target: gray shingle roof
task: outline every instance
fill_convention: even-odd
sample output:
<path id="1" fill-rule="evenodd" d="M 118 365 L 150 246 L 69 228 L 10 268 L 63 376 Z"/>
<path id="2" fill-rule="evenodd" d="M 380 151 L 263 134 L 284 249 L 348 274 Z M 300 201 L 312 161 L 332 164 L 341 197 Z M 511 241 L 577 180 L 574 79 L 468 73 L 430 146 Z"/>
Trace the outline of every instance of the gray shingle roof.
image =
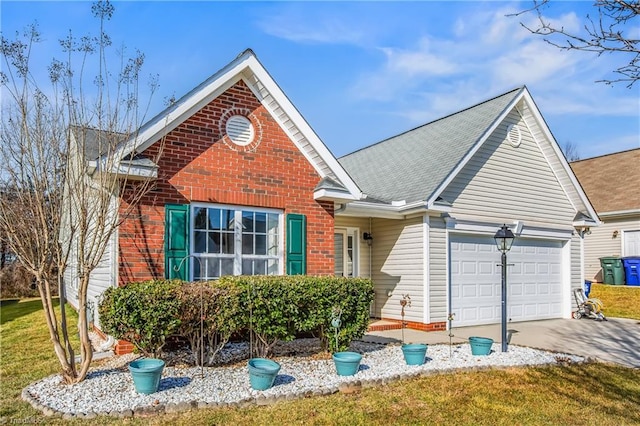
<path id="1" fill-rule="evenodd" d="M 77 144 L 84 144 L 84 148 L 79 147 L 82 151 L 86 161 L 96 160 L 103 155 L 113 151 L 118 144 L 126 139 L 127 135 L 122 133 L 101 131 L 93 128 L 76 126 L 72 128 Z M 154 168 L 158 166 L 150 159 L 141 154 L 129 155 L 121 161 L 121 165 L 128 167 Z"/>
<path id="2" fill-rule="evenodd" d="M 371 197 L 384 202 L 399 201 L 404 200 L 409 203 L 428 199 L 453 170 L 511 102 L 521 93 L 522 88 L 518 88 L 492 99 L 385 140 L 342 157 L 338 160 L 364 193 Z"/>
<path id="3" fill-rule="evenodd" d="M 348 193 L 348 191 L 343 185 L 328 177 L 324 177 L 326 178 L 321 179 L 314 189 L 315 191 L 322 189 Z"/>
<path id="4" fill-rule="evenodd" d="M 74 134 L 76 143 L 84 146 L 78 148 L 83 154 L 86 160 L 95 160 L 109 150 L 113 151 L 116 145 L 126 139 L 126 135 L 121 133 L 104 131 L 88 127 L 72 126 L 71 130 Z"/>

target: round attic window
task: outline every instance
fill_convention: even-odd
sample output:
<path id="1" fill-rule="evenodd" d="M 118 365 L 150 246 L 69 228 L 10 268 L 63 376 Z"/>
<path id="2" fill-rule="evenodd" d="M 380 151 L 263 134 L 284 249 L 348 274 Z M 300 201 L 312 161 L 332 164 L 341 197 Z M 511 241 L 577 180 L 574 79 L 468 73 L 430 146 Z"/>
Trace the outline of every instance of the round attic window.
<path id="1" fill-rule="evenodd" d="M 226 122 L 226 133 L 230 140 L 236 145 L 244 147 L 252 143 L 255 137 L 255 133 L 253 125 L 247 117 L 240 115 L 232 115 Z"/>
<path id="2" fill-rule="evenodd" d="M 517 148 L 521 145 L 522 139 L 522 135 L 520 130 L 519 127 L 513 124 L 510 124 L 507 129 L 507 138 L 512 146 Z"/>

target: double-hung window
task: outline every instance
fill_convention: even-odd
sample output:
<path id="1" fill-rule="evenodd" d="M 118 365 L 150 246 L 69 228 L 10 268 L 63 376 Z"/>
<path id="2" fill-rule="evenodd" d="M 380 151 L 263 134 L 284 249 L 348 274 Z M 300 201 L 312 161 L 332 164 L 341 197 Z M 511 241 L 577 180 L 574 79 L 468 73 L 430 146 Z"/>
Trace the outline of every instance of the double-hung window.
<path id="1" fill-rule="evenodd" d="M 200 205 L 191 205 L 192 252 L 195 257 L 192 266 L 193 280 L 203 280 L 214 279 L 224 275 L 269 275 L 281 273 L 282 260 L 281 245 L 281 213 L 274 210 L 256 210 L 243 207 Z"/>

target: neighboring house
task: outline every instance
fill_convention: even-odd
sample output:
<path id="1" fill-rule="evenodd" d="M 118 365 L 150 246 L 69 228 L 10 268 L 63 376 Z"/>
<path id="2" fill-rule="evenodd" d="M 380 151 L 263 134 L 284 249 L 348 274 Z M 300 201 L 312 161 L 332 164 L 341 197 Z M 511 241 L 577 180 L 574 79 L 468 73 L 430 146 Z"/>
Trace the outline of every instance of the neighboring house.
<path id="1" fill-rule="evenodd" d="M 526 88 L 515 90 L 336 160 L 249 49 L 140 129 L 137 139 L 122 144 L 121 158 L 135 158 L 146 171 L 137 174 L 155 180 L 155 190 L 142 200 L 137 215 L 124 221 L 100 271 L 95 271 L 89 295 L 96 300 L 106 287 L 152 278 L 177 277 L 190 280 L 213 279 L 225 274 L 294 274 L 362 276 L 373 278 L 376 293 L 372 316 L 400 320 L 400 300 L 404 294 L 412 298 L 405 317 L 411 328 L 445 329 L 448 313 L 456 313 L 454 326 L 500 322 L 500 257 L 492 237 L 504 222 L 518 235 L 509 256 L 509 318 L 514 321 L 571 316 L 571 290 L 582 284 L 582 234 L 599 220 L 583 192 Z M 164 139 L 163 153 L 157 165 L 148 165 Z M 69 298 L 73 303 L 74 280 L 69 276 L 67 283 Z M 187 257 L 182 269 L 174 270 Z"/>
<path id="2" fill-rule="evenodd" d="M 602 271 L 599 258 L 609 256 L 640 256 L 640 198 L 637 193 L 640 185 L 640 148 L 626 151 L 573 162 L 570 165 L 598 214 L 603 223 L 596 229 L 592 229 L 590 234 L 585 237 L 585 279 L 603 282 Z"/>

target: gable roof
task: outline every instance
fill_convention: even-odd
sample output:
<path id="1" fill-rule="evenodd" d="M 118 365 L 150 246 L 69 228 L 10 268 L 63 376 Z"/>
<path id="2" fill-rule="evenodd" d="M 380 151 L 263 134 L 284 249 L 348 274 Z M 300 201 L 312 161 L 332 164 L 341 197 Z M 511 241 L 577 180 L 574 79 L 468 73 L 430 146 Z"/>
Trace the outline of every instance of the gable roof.
<path id="1" fill-rule="evenodd" d="M 500 96 L 437 120 L 342 157 L 338 160 L 367 196 L 389 203 L 393 201 L 405 201 L 409 203 L 428 200 L 474 146 L 482 137 L 508 106 L 512 104 L 522 89 L 515 89 Z"/>
<path id="2" fill-rule="evenodd" d="M 570 163 L 572 169 L 593 205 L 600 214 L 613 212 L 640 211 L 640 198 L 637 194 L 637 189 L 640 184 L 640 148 L 630 150 L 577 161 Z"/>
<path id="3" fill-rule="evenodd" d="M 252 50 L 247 49 L 231 62 L 146 123 L 122 145 L 117 155 L 121 158 L 134 157 L 145 150 L 225 91 L 242 79 L 320 176 L 320 181 L 328 177 L 341 190 L 336 190 L 324 186 L 314 194 L 315 198 L 343 200 L 359 200 L 362 196 L 361 190 L 343 168 L 262 65 Z"/>
<path id="4" fill-rule="evenodd" d="M 583 224 L 594 225 L 599 222 L 596 212 L 583 191 L 526 87 L 521 87 L 491 99 L 340 158 L 340 162 L 367 195 L 367 201 L 386 203 L 398 212 L 418 208 L 446 211 L 451 204 L 440 195 L 482 146 L 497 127 L 513 109 L 517 108 L 527 125 L 535 135 L 541 150 L 553 172 L 575 210 L 588 219 Z"/>

